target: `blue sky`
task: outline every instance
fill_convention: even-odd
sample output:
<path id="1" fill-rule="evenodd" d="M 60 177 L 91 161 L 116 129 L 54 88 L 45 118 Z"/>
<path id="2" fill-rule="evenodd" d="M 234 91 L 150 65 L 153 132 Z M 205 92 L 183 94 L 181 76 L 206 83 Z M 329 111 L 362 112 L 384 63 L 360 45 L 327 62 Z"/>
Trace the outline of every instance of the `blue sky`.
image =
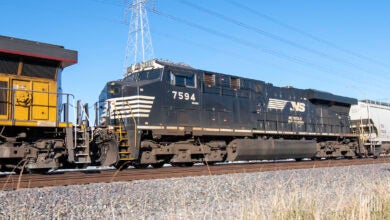
<path id="1" fill-rule="evenodd" d="M 312 88 L 361 99 L 372 99 L 389 102 L 390 68 L 390 1 L 384 0 L 326 0 L 321 1 L 297 0 L 292 1 L 282 0 L 265 1 L 261 0 L 233 1 L 252 10 L 247 10 L 223 0 L 187 0 L 191 5 L 179 0 L 155 0 L 155 10 L 192 22 L 192 27 L 160 15 L 149 13 L 150 28 L 156 57 L 178 62 L 183 62 L 197 68 L 262 80 L 280 86 L 289 85 L 300 88 Z M 106 81 L 119 79 L 122 75 L 128 29 L 124 22 L 124 6 L 122 0 L 0 0 L 1 13 L 0 17 L 1 35 L 10 36 L 61 45 L 79 51 L 79 63 L 64 70 L 63 75 L 63 87 L 66 92 L 75 94 L 77 98 L 91 104 L 97 101 L 99 94 Z M 224 20 L 197 9 L 194 4 L 225 16 Z M 247 28 L 227 22 L 226 18 L 244 24 Z M 202 28 L 193 28 L 194 23 Z"/>

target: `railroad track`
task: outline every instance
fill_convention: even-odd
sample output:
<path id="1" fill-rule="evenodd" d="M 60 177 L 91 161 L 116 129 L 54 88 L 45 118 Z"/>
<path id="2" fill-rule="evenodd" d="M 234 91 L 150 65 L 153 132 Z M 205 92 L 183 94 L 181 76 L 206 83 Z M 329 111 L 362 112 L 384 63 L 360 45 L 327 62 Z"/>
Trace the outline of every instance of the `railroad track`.
<path id="1" fill-rule="evenodd" d="M 119 171 L 115 170 L 87 171 L 70 172 L 50 174 L 45 175 L 39 174 L 7 175 L 5 176 L 0 176 L 0 190 L 12 190 L 24 188 L 31 188 L 53 186 L 62 186 L 80 184 L 126 181 L 170 178 L 179 177 L 211 175 L 220 175 L 225 174 L 259 172 L 283 170 L 301 169 L 346 166 L 386 163 L 390 163 L 390 157 L 375 159 L 370 158 L 351 160 L 325 160 L 317 161 L 285 162 L 277 162 L 233 164 L 227 164 L 211 166 L 197 166 L 184 168 L 180 167 L 166 167 L 158 169 L 130 169 Z"/>

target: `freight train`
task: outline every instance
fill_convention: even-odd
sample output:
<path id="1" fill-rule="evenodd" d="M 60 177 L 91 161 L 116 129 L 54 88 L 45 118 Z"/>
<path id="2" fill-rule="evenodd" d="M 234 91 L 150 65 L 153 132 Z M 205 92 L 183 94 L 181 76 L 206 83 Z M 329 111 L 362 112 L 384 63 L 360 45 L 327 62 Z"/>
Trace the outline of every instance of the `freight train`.
<path id="1" fill-rule="evenodd" d="M 77 52 L 55 45 L 1 36 L 0 37 L 0 165 L 3 170 L 10 169 L 20 171 L 46 171 L 50 169 L 82 167 L 90 165 L 105 166 L 112 165 L 121 169 L 131 166 L 138 168 L 144 168 L 150 165 L 156 168 L 168 163 L 174 166 L 191 166 L 195 163 L 215 164 L 215 162 L 281 159 L 293 158 L 299 160 L 306 158 L 318 159 L 323 158 L 349 158 L 379 154 L 380 149 L 367 144 L 367 139 L 362 138 L 363 120 L 350 120 L 350 108 L 358 103 L 356 99 L 336 95 L 311 89 L 299 89 L 291 87 L 278 87 L 262 81 L 192 68 L 188 65 L 159 60 L 152 60 L 130 66 L 123 79 L 108 82 L 100 94 L 96 107 L 96 114 L 100 118 L 94 123 L 99 126 L 91 127 L 83 115 L 88 115 L 88 107 L 78 102 L 72 106 L 77 109 L 76 123 L 69 122 L 69 112 L 72 105 L 73 95 L 61 92 L 61 74 L 63 69 L 77 62 Z"/>

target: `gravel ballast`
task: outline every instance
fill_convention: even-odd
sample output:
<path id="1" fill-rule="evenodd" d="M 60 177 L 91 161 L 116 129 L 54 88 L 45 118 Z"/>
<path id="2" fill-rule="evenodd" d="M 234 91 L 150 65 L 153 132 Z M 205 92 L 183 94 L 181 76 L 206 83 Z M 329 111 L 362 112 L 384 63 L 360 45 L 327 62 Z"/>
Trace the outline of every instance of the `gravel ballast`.
<path id="1" fill-rule="evenodd" d="M 23 189 L 16 191 L 0 191 L 0 219 L 123 219 L 236 219 L 249 218 L 248 216 L 255 215 L 260 218 L 271 218 L 275 210 L 298 205 L 306 207 L 305 200 L 311 201 L 310 207 L 316 207 L 322 212 L 333 211 L 349 205 L 354 198 L 369 198 L 376 193 L 385 193 L 390 194 L 390 164 L 379 164 L 348 167 L 344 167 L 251 173 L 179 178 L 126 182 L 106 183 L 60 187 L 52 187 L 32 189 Z M 378 192 L 377 186 L 382 186 L 383 192 Z"/>

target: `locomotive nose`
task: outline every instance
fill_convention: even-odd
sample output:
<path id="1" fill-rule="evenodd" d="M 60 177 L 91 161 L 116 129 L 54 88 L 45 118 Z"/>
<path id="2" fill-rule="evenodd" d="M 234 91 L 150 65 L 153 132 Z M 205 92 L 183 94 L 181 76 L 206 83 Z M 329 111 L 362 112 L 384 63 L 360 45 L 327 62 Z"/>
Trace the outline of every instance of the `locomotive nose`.
<path id="1" fill-rule="evenodd" d="M 109 98 L 122 97 L 125 95 L 134 95 L 138 94 L 138 87 L 136 82 L 115 81 L 114 81 L 113 82 L 109 82 L 107 85 L 108 89 L 107 88 L 108 96 Z"/>

